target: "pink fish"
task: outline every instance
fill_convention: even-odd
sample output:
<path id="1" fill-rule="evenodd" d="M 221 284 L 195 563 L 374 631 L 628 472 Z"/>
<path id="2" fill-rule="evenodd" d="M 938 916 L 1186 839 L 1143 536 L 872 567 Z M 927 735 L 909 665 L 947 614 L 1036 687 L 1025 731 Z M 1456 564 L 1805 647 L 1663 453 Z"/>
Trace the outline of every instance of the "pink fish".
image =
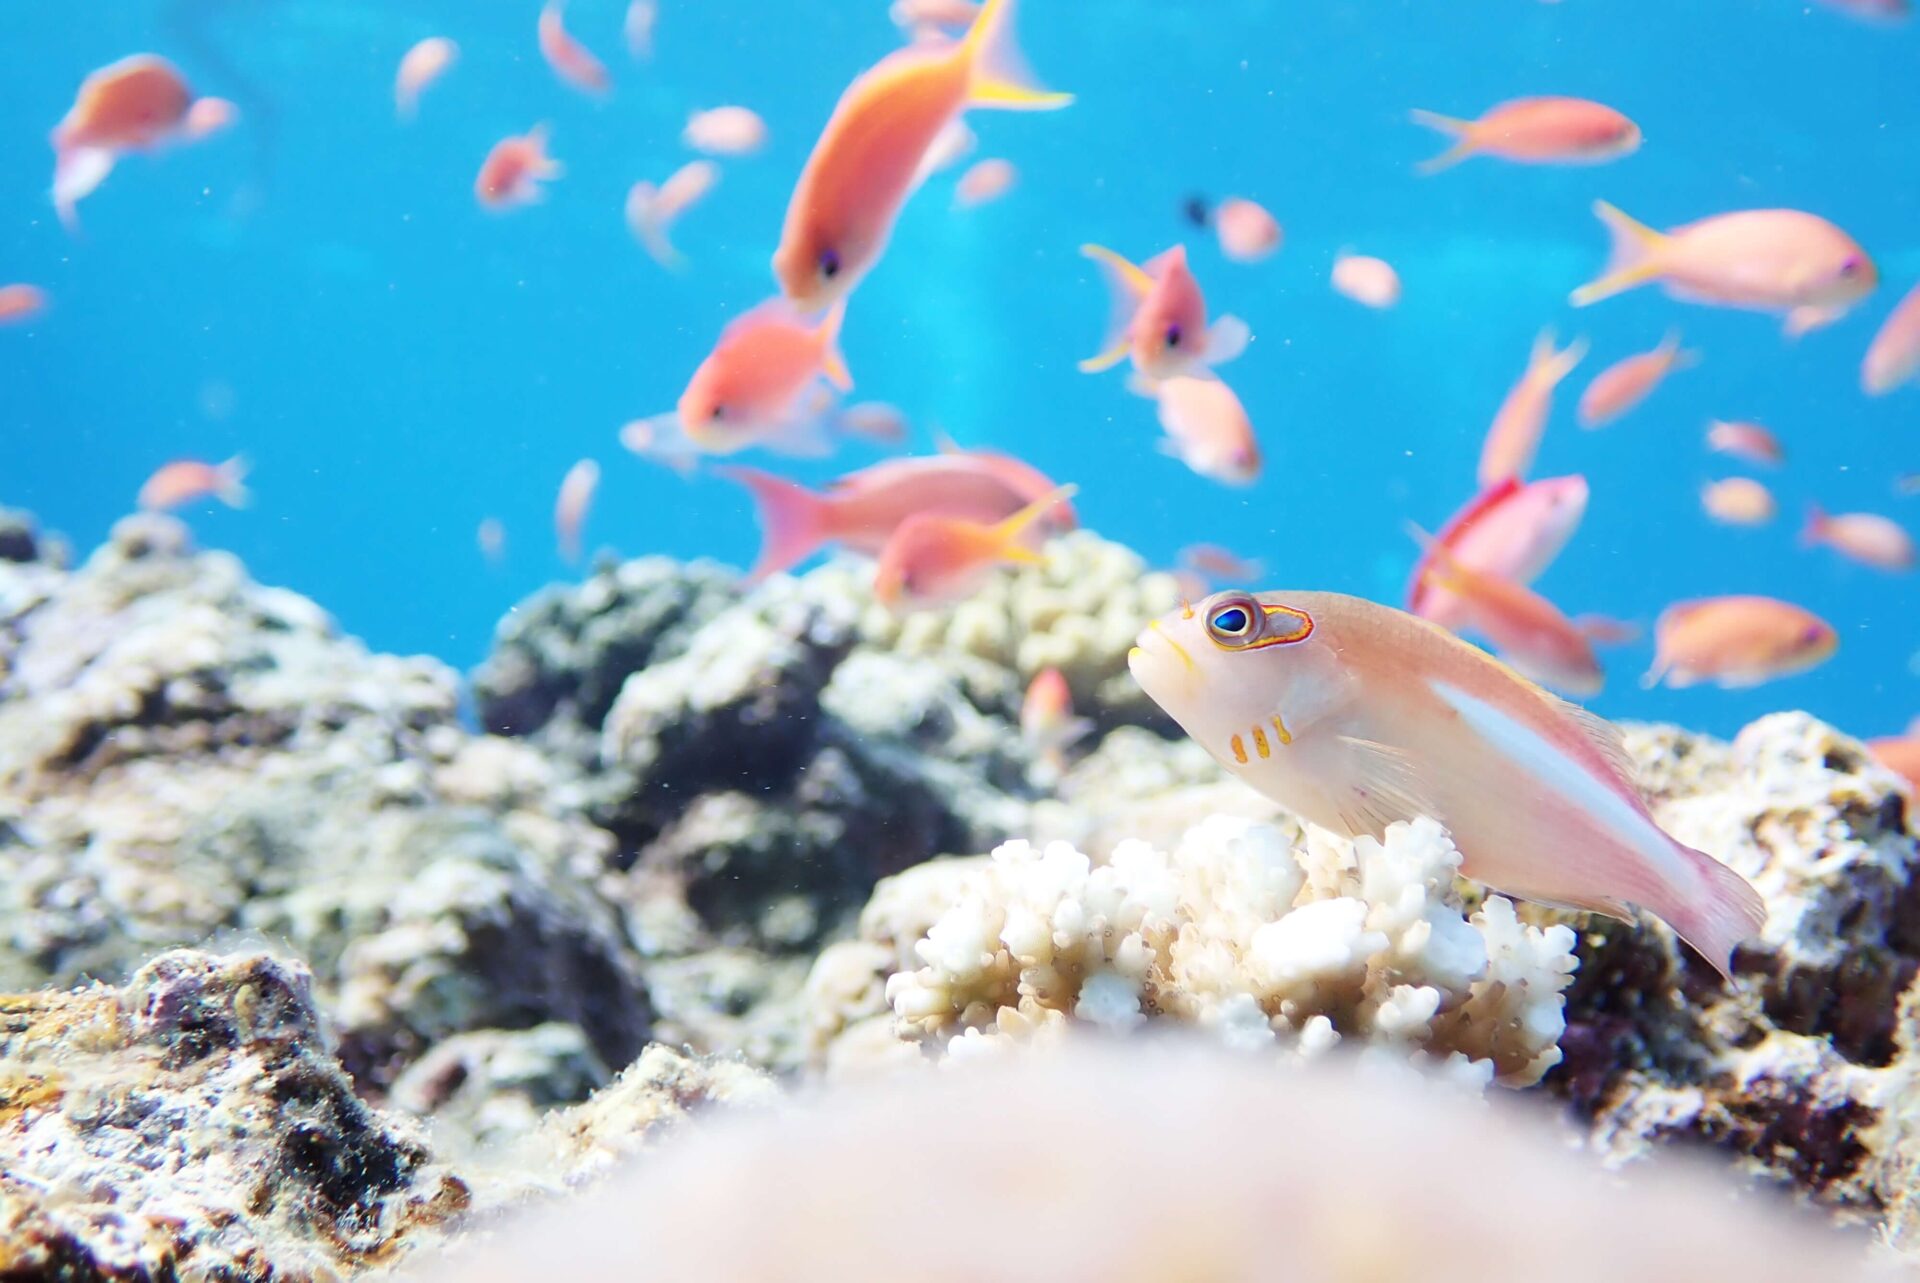
<path id="1" fill-rule="evenodd" d="M 1900 737 L 1886 737 L 1869 740 L 1866 745 L 1869 752 L 1876 762 L 1904 779 L 1908 788 L 1920 795 L 1920 725 L 1909 729 L 1907 735 Z"/>
<path id="2" fill-rule="evenodd" d="M 1909 17 L 1912 11 L 1910 0 L 1824 0 L 1829 7 L 1870 22 L 1886 22 L 1899 21 Z"/>
<path id="3" fill-rule="evenodd" d="M 506 533 L 504 525 L 496 518 L 487 517 L 480 522 L 476 530 L 476 543 L 484 558 L 491 564 L 498 565 L 504 558 L 506 543 Z"/>
<path id="4" fill-rule="evenodd" d="M 1771 521 L 1777 515 L 1777 505 L 1770 491 L 1761 483 L 1750 478 L 1732 477 L 1709 483 L 1703 487 L 1701 494 L 1702 507 L 1715 521 L 1732 525 L 1760 525 Z"/>
<path id="5" fill-rule="evenodd" d="M 704 197 L 719 180 L 719 167 L 711 161 L 702 159 L 683 165 L 658 186 L 644 180 L 635 183 L 629 191 L 625 204 L 625 217 L 629 230 L 653 259 L 664 267 L 678 268 L 683 260 L 668 238 L 672 225 L 685 211 Z"/>
<path id="6" fill-rule="evenodd" d="M 1477 473 L 1479 484 L 1486 488 L 1510 476 L 1523 477 L 1532 465 L 1549 418 L 1554 389 L 1583 359 L 1588 347 L 1585 339 L 1577 340 L 1566 349 L 1556 351 L 1553 331 L 1548 329 L 1536 337 L 1526 370 L 1504 399 L 1487 433 Z"/>
<path id="7" fill-rule="evenodd" d="M 1655 625 L 1656 653 L 1653 667 L 1641 681 L 1647 688 L 1663 683 L 1678 689 L 1708 681 L 1725 688 L 1745 688 L 1810 669 L 1829 659 L 1838 648 L 1837 633 L 1824 620 L 1796 605 L 1765 596 L 1739 595 L 1683 601 L 1666 608 Z"/>
<path id="8" fill-rule="evenodd" d="M 1396 306 L 1401 296 L 1401 281 L 1395 269 L 1385 261 L 1374 257 L 1355 255 L 1343 251 L 1336 257 L 1331 274 L 1331 283 L 1336 292 L 1367 307 L 1384 310 Z"/>
<path id="9" fill-rule="evenodd" d="M 1870 395 L 1882 395 L 1911 380 L 1920 372 L 1920 285 L 1915 285 L 1891 312 L 1871 343 L 1863 361 L 1861 379 L 1863 389 Z"/>
<path id="10" fill-rule="evenodd" d="M 1777 466 L 1784 460 L 1784 452 L 1775 434 L 1763 426 L 1753 422 L 1716 420 L 1709 424 L 1706 440 L 1709 449 L 1754 462 Z"/>
<path id="11" fill-rule="evenodd" d="M 1697 363 L 1699 354 L 1680 350 L 1678 332 L 1670 332 L 1654 350 L 1625 358 L 1604 370 L 1588 385 L 1577 407 L 1580 424 L 1589 429 L 1601 427 L 1626 414 L 1647 398 L 1670 373 Z"/>
<path id="12" fill-rule="evenodd" d="M 1526 586 L 1534 582 L 1560 553 L 1582 521 L 1589 499 L 1589 488 L 1584 476 L 1572 475 L 1524 483 L 1511 476 L 1482 491 L 1450 519 L 1435 538 L 1436 545 L 1447 550 L 1456 563 L 1476 572 Z M 1422 556 L 1408 585 L 1407 610 L 1456 631 L 1466 626 L 1464 606 L 1456 594 L 1429 579 L 1430 558 Z"/>
<path id="13" fill-rule="evenodd" d="M 564 476 L 557 494 L 554 516 L 555 529 L 560 556 L 569 563 L 577 563 L 582 555 L 582 535 L 587 516 L 600 480 L 600 467 L 593 459 L 581 459 L 574 464 Z"/>
<path id="14" fill-rule="evenodd" d="M 1257 578 L 1263 573 L 1262 562 L 1241 557 L 1222 547 L 1210 544 L 1194 544 L 1180 550 L 1179 563 L 1183 569 L 1208 580 L 1241 582 Z"/>
<path id="15" fill-rule="evenodd" d="M 1824 545 L 1853 560 L 1881 570 L 1896 573 L 1912 570 L 1917 562 L 1914 540 L 1901 526 L 1886 517 L 1871 513 L 1827 514 L 1816 504 L 1809 503 L 1801 537 L 1802 546 Z"/>
<path id="16" fill-rule="evenodd" d="M 409 49 L 401 60 L 396 76 L 395 91 L 396 113 L 402 121 L 410 121 L 415 117 L 419 98 L 425 90 L 454 64 L 458 57 L 458 45 L 449 38 L 436 36 L 423 39 Z"/>
<path id="17" fill-rule="evenodd" d="M 610 88 L 610 78 L 604 64 L 583 45 L 564 29 L 561 0 L 549 0 L 539 14 L 537 26 L 538 45 L 545 60 L 562 81 L 581 91 L 595 95 L 604 95 Z"/>
<path id="18" fill-rule="evenodd" d="M 1230 485 L 1249 485 L 1258 477 L 1263 461 L 1251 421 L 1240 399 L 1226 383 L 1217 378 L 1186 375 L 1164 379 L 1149 386 L 1157 404 L 1159 421 L 1166 435 L 1159 449 L 1182 462 L 1198 475 Z"/>
<path id="19" fill-rule="evenodd" d="M 1714 216 L 1664 232 L 1654 231 L 1602 200 L 1593 209 L 1613 237 L 1613 256 L 1604 275 L 1571 294 L 1574 306 L 1584 306 L 1651 282 L 1660 282 L 1671 297 L 1732 308 L 1789 313 L 1802 308 L 1846 308 L 1874 289 L 1878 279 L 1876 266 L 1856 242 L 1831 222 L 1807 212 L 1783 209 L 1741 211 Z"/>
<path id="20" fill-rule="evenodd" d="M 509 136 L 496 143 L 485 158 L 475 183 L 475 197 L 486 208 L 498 210 L 537 202 L 544 198 L 541 183 L 560 177 L 564 169 L 546 151 L 547 127 L 540 123 L 523 136 Z"/>
<path id="21" fill-rule="evenodd" d="M 1031 532 L 1045 530 L 1042 521 L 1052 509 L 1071 498 L 1078 487 L 1062 486 L 1008 517 L 990 524 L 938 513 L 922 512 L 908 517 L 890 534 L 878 557 L 873 590 L 876 601 L 894 610 L 908 610 L 950 604 L 973 594 L 995 567 L 1006 564 L 1038 564 L 1043 558 L 1026 542 Z"/>
<path id="22" fill-rule="evenodd" d="M 17 283 L 0 286 L 0 324 L 17 324 L 29 320 L 43 312 L 47 305 L 47 296 L 44 290 L 29 284 Z"/>
<path id="23" fill-rule="evenodd" d="M 245 483 L 249 463 L 241 456 L 235 456 L 218 465 L 195 460 L 180 460 L 163 465 L 143 485 L 137 497 L 138 507 L 152 511 L 163 511 L 211 497 L 216 498 L 231 508 L 245 508 L 251 500 Z"/>
<path id="24" fill-rule="evenodd" d="M 1449 150 L 1419 166 L 1421 173 L 1436 173 L 1474 155 L 1488 155 L 1515 162 L 1531 164 L 1596 164 L 1622 157 L 1636 150 L 1642 141 L 1639 127 L 1619 112 L 1596 102 L 1568 97 L 1538 97 L 1517 99 L 1497 105 L 1478 120 L 1465 120 L 1419 110 L 1412 112 L 1413 121 L 1458 139 Z"/>
<path id="25" fill-rule="evenodd" d="M 1022 737 L 1028 749 L 1043 768 L 1057 776 L 1064 768 L 1066 750 L 1095 729 L 1090 719 L 1075 716 L 1070 686 L 1058 667 L 1049 667 L 1034 676 L 1024 696 L 1020 717 Z"/>
<path id="26" fill-rule="evenodd" d="M 1160 618 L 1141 633 L 1128 663 L 1141 687 L 1228 770 L 1305 821 L 1342 834 L 1380 836 L 1390 823 L 1429 816 L 1445 826 L 1462 852 L 1464 873 L 1509 894 L 1624 918 L 1633 904 L 1654 912 L 1725 975 L 1735 947 L 1757 933 L 1766 909 L 1750 885 L 1712 857 L 1678 843 L 1659 828 L 1647 809 L 1619 735 L 1609 724 L 1522 679 L 1494 658 L 1435 627 L 1391 608 L 1330 592 L 1231 592 Z"/>
<path id="27" fill-rule="evenodd" d="M 51 196 L 62 222 L 70 229 L 77 226 L 77 202 L 99 187 L 124 152 L 152 150 L 177 141 L 200 139 L 227 127 L 238 117 L 234 104 L 222 99 L 196 96 L 174 65 L 153 54 L 134 54 L 86 76 L 72 107 L 51 133 L 56 162 Z"/>
<path id="28" fill-rule="evenodd" d="M 1271 255 L 1281 247 L 1284 232 L 1276 219 L 1262 206 L 1246 198 L 1232 197 L 1221 202 L 1214 211 L 1212 221 L 1223 254 L 1233 261 L 1245 263 L 1257 262 Z"/>
<path id="29" fill-rule="evenodd" d="M 1250 336 L 1244 321 L 1223 315 L 1210 326 L 1204 297 L 1188 265 L 1185 247 L 1178 244 L 1140 266 L 1101 246 L 1083 244 L 1081 252 L 1101 266 L 1108 280 L 1114 304 L 1106 338 L 1099 353 L 1078 363 L 1082 372 L 1095 373 L 1111 368 L 1131 356 L 1136 371 L 1150 380 L 1195 374 L 1234 359 L 1245 349 Z"/>
<path id="30" fill-rule="evenodd" d="M 998 158 L 987 158 L 976 162 L 963 173 L 956 188 L 955 204 L 963 208 L 971 208 L 999 198 L 1011 189 L 1018 174 L 1011 162 Z"/>
<path id="31" fill-rule="evenodd" d="M 653 50 L 653 34 L 657 19 L 657 0 L 630 0 L 623 21 L 623 37 L 630 56 L 638 61 L 651 58 Z"/>
<path id="32" fill-rule="evenodd" d="M 1423 549 L 1424 575 L 1432 583 L 1453 593 L 1461 604 L 1468 629 L 1484 637 L 1503 660 L 1525 676 L 1566 693 L 1585 698 L 1601 693 L 1605 678 L 1588 635 L 1546 598 L 1511 580 L 1483 574 L 1461 565 L 1444 547 L 1416 528 L 1414 532 Z"/>
<path id="33" fill-rule="evenodd" d="M 682 139 L 689 147 L 712 155 L 739 156 L 751 154 L 764 146 L 767 138 L 767 127 L 761 117 L 751 109 L 741 106 L 723 106 L 692 113 L 683 131 Z"/>

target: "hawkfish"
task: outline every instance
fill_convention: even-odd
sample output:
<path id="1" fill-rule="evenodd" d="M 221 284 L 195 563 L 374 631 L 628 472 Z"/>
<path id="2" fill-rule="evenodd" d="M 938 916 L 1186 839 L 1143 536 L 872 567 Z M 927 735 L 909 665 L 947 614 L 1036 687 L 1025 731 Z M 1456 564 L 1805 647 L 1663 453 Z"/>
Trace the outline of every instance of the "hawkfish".
<path id="1" fill-rule="evenodd" d="M 1428 815 L 1448 828 L 1463 855 L 1466 874 L 1512 896 L 1626 919 L 1634 905 L 1657 915 L 1725 976 L 1735 947 L 1758 932 L 1767 914 L 1758 893 L 1737 872 L 1666 834 L 1650 814 L 1616 729 L 1427 621 L 1386 606 L 1335 593 L 1227 591 L 1149 623 L 1129 656 L 1129 668 L 1145 692 L 1233 774 L 1304 820 L 1339 834 L 1381 836 L 1389 824 Z"/>

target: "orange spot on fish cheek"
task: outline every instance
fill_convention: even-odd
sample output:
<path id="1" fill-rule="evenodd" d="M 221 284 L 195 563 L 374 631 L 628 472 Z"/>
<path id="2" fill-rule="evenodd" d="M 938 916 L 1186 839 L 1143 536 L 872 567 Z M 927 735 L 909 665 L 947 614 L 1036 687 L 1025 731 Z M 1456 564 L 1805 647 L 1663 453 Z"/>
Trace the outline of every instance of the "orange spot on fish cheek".
<path id="1" fill-rule="evenodd" d="M 1236 762 L 1240 764 L 1247 764 L 1249 760 L 1242 738 L 1237 734 L 1231 737 L 1230 744 Z"/>

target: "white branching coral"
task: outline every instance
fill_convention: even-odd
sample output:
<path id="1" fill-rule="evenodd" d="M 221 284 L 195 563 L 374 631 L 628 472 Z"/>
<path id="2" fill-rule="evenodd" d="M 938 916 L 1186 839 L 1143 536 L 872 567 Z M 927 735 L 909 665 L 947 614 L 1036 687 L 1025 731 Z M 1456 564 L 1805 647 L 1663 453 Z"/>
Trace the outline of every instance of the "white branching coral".
<path id="1" fill-rule="evenodd" d="M 1507 900 L 1491 896 L 1469 916 L 1454 886 L 1461 857 L 1443 829 L 1431 819 L 1393 825 L 1380 840 L 1346 841 L 1313 829 L 1299 846 L 1275 826 L 1219 815 L 1193 828 L 1170 854 L 1130 840 L 1098 866 L 1067 843 L 1006 842 L 986 862 L 912 870 L 913 897 L 883 885 L 862 925 L 862 939 L 822 958 L 822 966 L 842 972 L 857 958 L 894 967 L 883 988 L 896 1035 L 958 1054 L 984 1050 L 997 1038 L 1078 1022 L 1121 1033 L 1156 1019 L 1196 1025 L 1241 1048 L 1283 1045 L 1308 1058 L 1348 1039 L 1389 1058 L 1441 1064 L 1479 1083 L 1531 1084 L 1559 1060 L 1563 992 L 1575 967 L 1571 929 L 1526 927 Z M 860 1021 L 844 1003 L 830 1029 L 848 1037 Z"/>

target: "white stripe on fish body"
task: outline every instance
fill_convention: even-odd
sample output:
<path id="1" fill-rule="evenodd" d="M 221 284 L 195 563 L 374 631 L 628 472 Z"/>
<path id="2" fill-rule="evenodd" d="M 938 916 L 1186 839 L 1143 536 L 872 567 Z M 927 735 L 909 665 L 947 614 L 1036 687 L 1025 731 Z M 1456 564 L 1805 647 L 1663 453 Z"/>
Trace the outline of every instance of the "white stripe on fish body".
<path id="1" fill-rule="evenodd" d="M 1675 843 L 1647 816 L 1593 773 L 1533 729 L 1485 701 L 1447 683 L 1435 680 L 1429 683 L 1434 692 L 1515 769 L 1573 802 L 1623 845 L 1646 858 L 1668 889 L 1690 895 L 1698 891 L 1700 880 L 1695 870 L 1685 862 Z"/>

